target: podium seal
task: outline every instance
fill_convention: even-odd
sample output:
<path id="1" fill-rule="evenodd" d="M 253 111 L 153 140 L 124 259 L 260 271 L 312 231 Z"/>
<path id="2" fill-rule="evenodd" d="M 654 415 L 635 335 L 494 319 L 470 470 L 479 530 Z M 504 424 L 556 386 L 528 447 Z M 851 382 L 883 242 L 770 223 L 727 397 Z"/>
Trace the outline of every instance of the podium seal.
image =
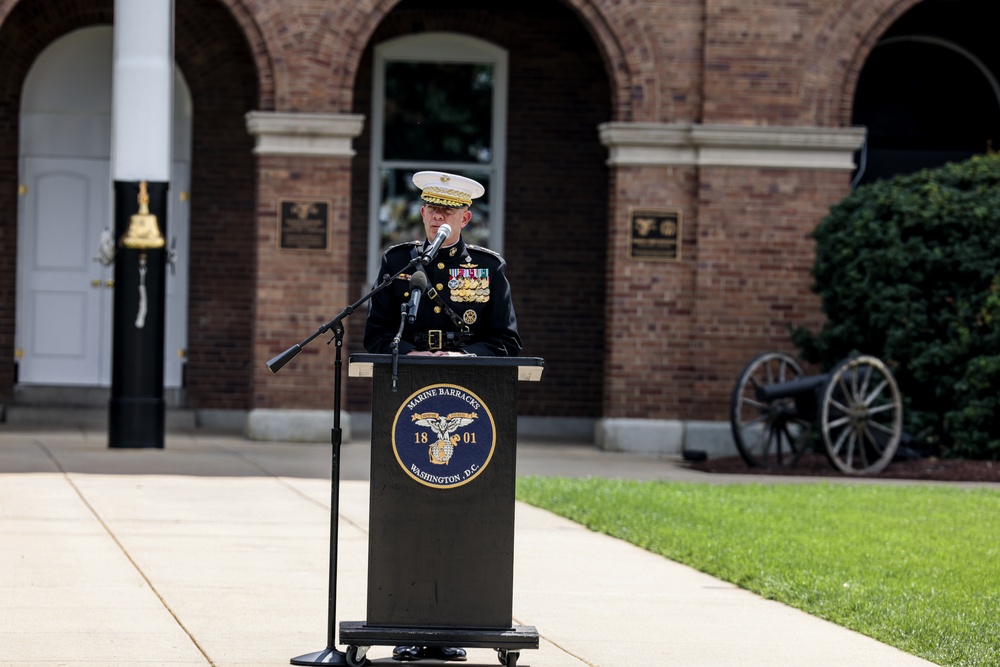
<path id="1" fill-rule="evenodd" d="M 407 398 L 396 413 L 392 427 L 392 443 L 395 456 L 402 469 L 414 480 L 426 486 L 443 489 L 459 487 L 472 481 L 486 469 L 493 455 L 496 443 L 496 429 L 493 417 L 488 407 L 477 395 L 465 388 L 454 384 L 435 384 L 419 389 Z"/>

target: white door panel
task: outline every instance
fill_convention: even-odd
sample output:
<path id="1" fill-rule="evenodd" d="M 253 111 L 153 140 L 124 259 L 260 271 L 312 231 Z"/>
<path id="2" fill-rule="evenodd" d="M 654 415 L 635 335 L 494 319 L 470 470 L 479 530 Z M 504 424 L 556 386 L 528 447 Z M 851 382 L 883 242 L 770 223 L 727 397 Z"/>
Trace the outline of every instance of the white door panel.
<path id="1" fill-rule="evenodd" d="M 33 357 L 37 359 L 54 359 L 61 363 L 70 360 L 86 363 L 87 335 L 73 335 L 68 333 L 77 329 L 66 326 L 76 322 L 86 322 L 87 314 L 91 307 L 87 294 L 69 291 L 65 292 L 35 290 L 31 305 L 34 343 L 32 347 Z M 82 331 L 86 332 L 90 328 L 85 325 Z"/>
<path id="2" fill-rule="evenodd" d="M 18 311 L 17 345 L 20 350 L 19 381 L 28 384 L 108 385 L 110 381 L 110 341 L 106 323 L 110 322 L 112 270 L 93 260 L 101 230 L 110 223 L 110 170 L 108 161 L 47 158 L 26 158 L 24 164 L 24 182 L 27 186 L 19 219 Z"/>

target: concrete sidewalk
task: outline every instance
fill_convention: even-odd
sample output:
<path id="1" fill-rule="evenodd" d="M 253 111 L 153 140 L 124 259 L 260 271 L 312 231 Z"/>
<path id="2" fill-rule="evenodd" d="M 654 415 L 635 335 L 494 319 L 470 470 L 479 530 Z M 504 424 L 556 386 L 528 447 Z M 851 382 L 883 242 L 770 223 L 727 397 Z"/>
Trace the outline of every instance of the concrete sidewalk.
<path id="1" fill-rule="evenodd" d="M 288 665 L 291 658 L 326 648 L 331 460 L 329 445 L 251 442 L 233 435 L 169 434 L 164 450 L 110 450 L 104 431 L 35 430 L 0 428 L 0 666 L 95 666 L 166 665 L 179 667 Z M 932 664 L 880 643 L 526 505 L 516 507 L 514 623 L 538 628 L 540 649 L 522 651 L 518 665 L 564 667 L 640 665 L 713 666 L 912 666 Z M 364 621 L 366 608 L 369 443 L 359 441 L 342 446 L 336 621 Z M 520 443 L 517 473 L 705 481 L 706 476 L 660 459 L 601 451 L 589 445 Z M 473 648 L 465 665 L 499 665 L 495 650 Z M 367 654 L 374 664 L 401 664 L 390 659 L 391 647 L 376 646 Z"/>

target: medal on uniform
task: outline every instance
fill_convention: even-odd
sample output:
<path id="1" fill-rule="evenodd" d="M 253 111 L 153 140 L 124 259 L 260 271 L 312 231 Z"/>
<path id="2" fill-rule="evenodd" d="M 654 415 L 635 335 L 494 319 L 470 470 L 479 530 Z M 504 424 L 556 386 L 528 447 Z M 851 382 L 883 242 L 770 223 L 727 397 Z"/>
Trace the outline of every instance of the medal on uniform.
<path id="1" fill-rule="evenodd" d="M 477 321 L 477 314 L 474 310 L 470 309 L 463 312 L 463 320 L 466 324 L 471 326 L 473 324 Z"/>
<path id="2" fill-rule="evenodd" d="M 449 291 L 450 289 L 449 297 L 452 302 L 463 302 L 462 289 L 464 282 L 464 269 L 449 269 L 450 278 L 448 283 Z"/>
<path id="3" fill-rule="evenodd" d="M 488 269 L 481 269 L 474 266 L 463 265 L 461 269 L 449 269 L 450 277 L 448 284 L 450 291 L 450 299 L 454 302 L 487 302 L 489 298 L 489 287 L 490 281 Z"/>

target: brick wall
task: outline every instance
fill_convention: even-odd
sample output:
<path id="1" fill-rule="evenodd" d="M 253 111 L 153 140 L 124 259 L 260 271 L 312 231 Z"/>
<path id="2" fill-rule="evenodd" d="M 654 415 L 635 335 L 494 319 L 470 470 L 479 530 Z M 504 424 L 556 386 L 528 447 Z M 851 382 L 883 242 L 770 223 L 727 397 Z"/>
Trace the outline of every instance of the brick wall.
<path id="1" fill-rule="evenodd" d="M 274 374 L 264 365 L 266 361 L 314 333 L 347 305 L 348 244 L 349 160 L 341 158 L 262 156 L 258 158 L 257 253 L 255 325 L 251 372 L 254 391 L 253 408 L 331 409 L 332 405 L 335 346 L 326 344 L 332 333 L 315 339 L 280 373 Z M 278 237 L 278 199 L 330 202 L 330 247 L 327 251 L 282 249 Z M 343 357 L 346 377 L 346 353 Z"/>
<path id="2" fill-rule="evenodd" d="M 609 244 L 612 249 L 608 270 L 607 345 L 607 364 L 604 381 L 603 417 L 677 418 L 687 413 L 694 362 L 689 346 L 694 308 L 694 282 L 698 264 L 697 240 L 698 226 L 696 170 L 692 167 L 618 167 L 612 181 L 613 223 Z M 633 207 L 674 208 L 681 210 L 681 241 L 679 262 L 629 259 L 629 210 Z"/>
<path id="3" fill-rule="evenodd" d="M 831 205 L 848 193 L 848 176 L 841 172 L 716 167 L 712 168 L 630 168 L 618 169 L 611 269 L 608 329 L 608 364 L 605 379 L 604 416 L 669 419 L 726 420 L 732 386 L 744 366 L 758 352 L 775 349 L 796 354 L 789 337 L 790 328 L 801 326 L 818 327 L 822 320 L 817 297 L 810 292 L 813 245 L 809 234 Z M 683 241 L 680 263 L 627 260 L 629 205 L 681 207 L 683 214 Z"/>
<path id="4" fill-rule="evenodd" d="M 688 419 L 726 419 L 730 392 L 742 368 L 760 351 L 778 350 L 797 355 L 788 335 L 791 328 L 802 326 L 816 329 L 823 323 L 818 298 L 810 291 L 814 246 L 809 234 L 833 204 L 848 193 L 849 175 L 839 172 L 763 169 L 702 168 L 699 194 L 698 257 L 691 353 L 695 371 L 691 390 L 692 402 Z"/>
<path id="5" fill-rule="evenodd" d="M 196 408 L 329 407 L 332 350 L 316 342 L 295 360 L 295 372 L 272 376 L 262 362 L 305 336 L 366 290 L 369 125 L 355 144 L 354 160 L 253 158 L 243 116 L 249 109 L 370 114 L 371 47 L 382 40 L 426 30 L 454 30 L 486 39 L 510 50 L 506 249 L 526 354 L 547 359 L 542 383 L 522 386 L 521 414 L 580 416 L 723 419 L 731 383 L 751 354 L 770 346 L 788 348 L 786 325 L 820 321 L 808 274 L 812 249 L 808 233 L 847 189 L 846 173 L 695 167 L 606 167 L 596 128 L 604 120 L 843 126 L 858 69 L 880 33 L 918 0 L 673 0 L 665 2 L 546 0 L 530 3 L 486 1 L 462 6 L 436 0 L 334 2 L 177 0 L 176 54 L 195 101 L 188 390 Z M 16 3 L 0 0 L 0 353 L 12 358 L 16 259 L 17 102 L 26 71 L 42 48 L 69 29 L 111 21 L 112 0 L 52 0 Z M 334 249 L 321 256 L 277 250 L 274 238 L 277 200 L 291 195 L 334 201 Z M 682 260 L 676 263 L 629 261 L 626 250 L 628 207 L 640 205 L 683 209 Z M 346 407 L 366 410 L 369 384 L 349 382 Z M 360 351 L 362 313 L 349 319 L 346 351 Z M 0 363 L 0 400 L 12 393 L 12 366 Z"/>

